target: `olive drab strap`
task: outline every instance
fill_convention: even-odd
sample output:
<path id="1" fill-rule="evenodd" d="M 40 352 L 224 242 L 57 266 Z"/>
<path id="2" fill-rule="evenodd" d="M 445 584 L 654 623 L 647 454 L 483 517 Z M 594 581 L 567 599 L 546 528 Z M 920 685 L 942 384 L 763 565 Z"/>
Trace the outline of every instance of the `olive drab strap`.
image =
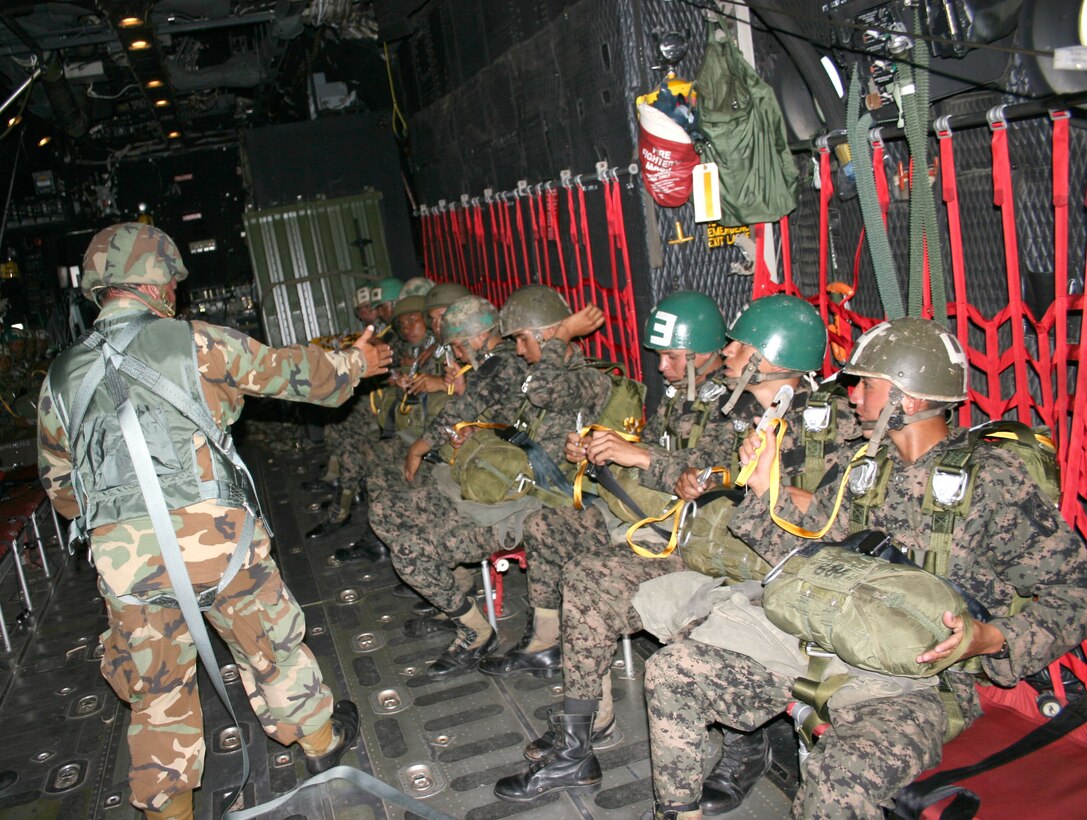
<path id="1" fill-rule="evenodd" d="M 969 465 L 973 450 L 964 448 L 950 451 L 942 455 L 933 469 L 922 505 L 922 510 L 931 516 L 929 546 L 923 560 L 923 568 L 941 577 L 947 577 L 954 531 L 958 520 L 969 511 L 977 468 Z"/>
<path id="2" fill-rule="evenodd" d="M 849 531 L 852 534 L 869 528 L 869 518 L 872 510 L 882 506 L 886 497 L 886 491 L 894 467 L 886 449 L 878 451 L 873 459 L 859 454 L 853 461 L 855 465 L 856 492 L 853 493 L 850 510 Z M 865 444 L 862 450 L 868 450 Z"/>
<path id="3" fill-rule="evenodd" d="M 810 395 L 803 411 L 803 426 L 801 432 L 801 440 L 804 450 L 804 465 L 802 474 L 792 477 L 792 485 L 813 492 L 825 471 L 826 446 L 837 439 L 837 389 L 815 391 Z"/>

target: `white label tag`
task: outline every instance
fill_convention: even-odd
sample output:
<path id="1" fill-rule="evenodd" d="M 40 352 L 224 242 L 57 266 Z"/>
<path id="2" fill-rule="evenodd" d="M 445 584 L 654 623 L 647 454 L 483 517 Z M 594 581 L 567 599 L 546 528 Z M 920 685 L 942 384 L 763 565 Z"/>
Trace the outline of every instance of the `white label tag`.
<path id="1" fill-rule="evenodd" d="M 721 219 L 720 184 L 716 163 L 697 164 L 693 170 L 693 181 L 692 193 L 695 212 L 695 222 L 700 223 L 717 221 Z"/>

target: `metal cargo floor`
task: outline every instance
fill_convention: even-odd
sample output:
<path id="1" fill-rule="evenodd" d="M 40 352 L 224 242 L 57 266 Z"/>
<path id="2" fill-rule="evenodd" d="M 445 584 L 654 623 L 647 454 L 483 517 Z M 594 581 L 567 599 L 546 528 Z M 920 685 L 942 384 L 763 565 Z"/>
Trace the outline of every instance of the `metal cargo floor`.
<path id="1" fill-rule="evenodd" d="M 651 806 L 650 769 L 642 681 L 644 662 L 656 645 L 645 635 L 634 640 L 634 675 L 628 678 L 619 652 L 612 673 L 619 733 L 598 755 L 605 777 L 597 793 L 579 797 L 556 792 L 528 805 L 499 802 L 492 794 L 494 780 L 523 769 L 522 746 L 545 729 L 547 712 L 561 703 L 561 677 L 543 681 L 527 675 L 501 681 L 475 672 L 435 684 L 426 679 L 426 667 L 452 638 L 448 631 L 423 638 L 408 638 L 401 629 L 419 598 L 405 595 L 389 562 L 338 564 L 332 554 L 363 534 L 359 520 L 333 537 L 308 543 L 302 534 L 320 520 L 320 497 L 300 491 L 299 482 L 312 476 L 324 457 L 318 448 L 289 446 L 266 437 L 247 446 L 247 458 L 264 489 L 267 511 L 276 533 L 277 558 L 285 578 L 307 614 L 308 640 L 337 699 L 349 696 L 358 703 L 362 720 L 360 742 L 343 759 L 454 817 L 487 820 L 515 816 L 529 820 L 567 818 L 633 820 Z M 124 820 L 141 816 L 128 804 L 126 727 L 128 713 L 99 674 L 98 636 L 106 624 L 91 568 L 78 556 L 60 566 L 54 583 L 34 578 L 35 618 L 15 635 L 15 652 L 0 658 L 2 684 L 0 770 L 15 770 L 18 781 L 0 794 L 0 815 L 12 818 L 100 818 Z M 300 784 L 306 777 L 301 751 L 265 739 L 236 679 L 228 684 L 254 769 L 243 795 L 246 806 L 264 803 Z M 207 679 L 200 675 L 208 745 L 203 786 L 196 794 L 196 818 L 208 820 L 241 773 L 237 736 Z M 416 815 L 362 792 L 346 781 L 304 788 L 285 805 L 260 815 L 269 818 L 410 818 Z M 795 787 L 795 740 L 787 724 L 773 725 L 774 752 L 786 765 L 776 764 L 744 805 L 728 817 L 776 819 L 788 815 L 789 794 Z M 524 576 L 514 567 L 506 580 L 505 612 L 500 624 L 504 647 L 521 636 L 526 606 Z M 0 591 L 6 612 L 12 610 L 12 579 L 0 577 Z M 54 540 L 48 555 L 59 565 L 61 553 Z M 217 647 L 230 680 L 227 650 Z"/>

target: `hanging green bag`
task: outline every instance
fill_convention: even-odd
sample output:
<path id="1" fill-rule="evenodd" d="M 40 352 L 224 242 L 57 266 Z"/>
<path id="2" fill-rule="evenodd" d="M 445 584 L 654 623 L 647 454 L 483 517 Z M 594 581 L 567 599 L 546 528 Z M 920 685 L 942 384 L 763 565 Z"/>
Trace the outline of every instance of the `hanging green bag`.
<path id="1" fill-rule="evenodd" d="M 708 492 L 693 505 L 694 514 L 688 513 L 685 517 L 680 539 L 680 550 L 685 565 L 690 569 L 712 577 L 725 577 L 732 583 L 763 578 L 771 568 L 754 550 L 730 531 L 728 526 L 736 509 L 736 498 L 726 490 Z"/>
<path id="2" fill-rule="evenodd" d="M 492 429 L 477 429 L 457 450 L 451 466 L 452 477 L 460 486 L 462 499 L 484 504 L 496 504 L 515 499 L 527 494 L 528 488 L 521 477 L 531 475 L 528 456 L 525 450 L 501 438 Z"/>
<path id="3" fill-rule="evenodd" d="M 783 116 L 772 88 L 759 77 L 734 44 L 725 29 L 710 23 L 705 55 L 695 81 L 699 102 L 703 140 L 696 140 L 695 145 L 704 162 L 715 162 L 720 179 L 721 224 L 735 227 L 764 222 L 774 222 L 795 209 L 798 190 L 798 170 L 787 143 Z M 723 43 L 714 35 L 718 30 L 724 34 Z"/>

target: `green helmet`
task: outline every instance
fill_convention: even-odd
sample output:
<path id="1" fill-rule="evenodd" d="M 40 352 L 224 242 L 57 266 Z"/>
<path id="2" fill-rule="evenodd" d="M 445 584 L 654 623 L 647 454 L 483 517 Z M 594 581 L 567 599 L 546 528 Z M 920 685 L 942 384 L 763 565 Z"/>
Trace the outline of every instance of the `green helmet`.
<path id="1" fill-rule="evenodd" d="M 101 290 L 112 286 L 142 284 L 166 285 L 172 280 L 181 281 L 189 275 L 177 246 L 169 236 L 158 228 L 142 223 L 127 222 L 113 225 L 102 230 L 93 237 L 84 256 L 81 287 L 84 295 L 93 301 Z"/>
<path id="2" fill-rule="evenodd" d="M 474 337 L 482 333 L 494 330 L 498 324 L 498 311 L 490 302 L 483 298 L 469 295 L 453 302 L 448 308 L 443 318 L 441 327 L 442 343 L 460 342 Z"/>
<path id="3" fill-rule="evenodd" d="M 512 293 L 500 311 L 499 318 L 500 334 L 505 337 L 525 330 L 539 330 L 557 325 L 571 313 L 567 303 L 559 293 L 551 288 L 543 285 L 534 284 L 521 287 Z"/>
<path id="4" fill-rule="evenodd" d="M 375 308 L 387 302 L 395 302 L 400 296 L 403 284 L 398 278 L 391 277 L 380 280 L 377 285 L 371 290 L 371 303 Z"/>
<path id="5" fill-rule="evenodd" d="M 968 386 L 968 360 L 957 338 L 935 322 L 912 317 L 904 317 L 884 322 L 868 330 L 857 340 L 850 357 L 842 372 L 853 376 L 884 378 L 906 394 L 916 398 L 942 402 L 957 402 L 966 399 Z"/>
<path id="6" fill-rule="evenodd" d="M 694 353 L 709 353 L 722 349 L 727 342 L 725 321 L 716 302 L 706 295 L 691 291 L 681 291 L 667 296 L 654 307 L 646 322 L 643 335 L 645 347 L 655 350 L 684 350 Z"/>
<path id="7" fill-rule="evenodd" d="M 393 307 L 391 317 L 392 321 L 401 316 L 411 313 L 417 313 L 422 314 L 424 309 L 425 297 L 421 295 L 414 295 L 400 298 Z"/>
<path id="8" fill-rule="evenodd" d="M 411 278 L 404 283 L 400 293 L 400 298 L 418 295 L 425 296 L 434 287 L 434 283 L 430 280 L 421 276 Z"/>
<path id="9" fill-rule="evenodd" d="M 425 310 L 428 311 L 434 308 L 447 308 L 461 298 L 471 295 L 469 290 L 465 286 L 455 283 L 442 283 L 436 285 L 425 294 Z"/>
<path id="10" fill-rule="evenodd" d="M 804 372 L 819 370 L 824 360 L 827 343 L 827 330 L 817 310 L 802 298 L 783 294 L 778 294 L 754 300 L 737 317 L 727 332 L 729 338 L 754 347 L 772 364 L 790 370 Z"/>

